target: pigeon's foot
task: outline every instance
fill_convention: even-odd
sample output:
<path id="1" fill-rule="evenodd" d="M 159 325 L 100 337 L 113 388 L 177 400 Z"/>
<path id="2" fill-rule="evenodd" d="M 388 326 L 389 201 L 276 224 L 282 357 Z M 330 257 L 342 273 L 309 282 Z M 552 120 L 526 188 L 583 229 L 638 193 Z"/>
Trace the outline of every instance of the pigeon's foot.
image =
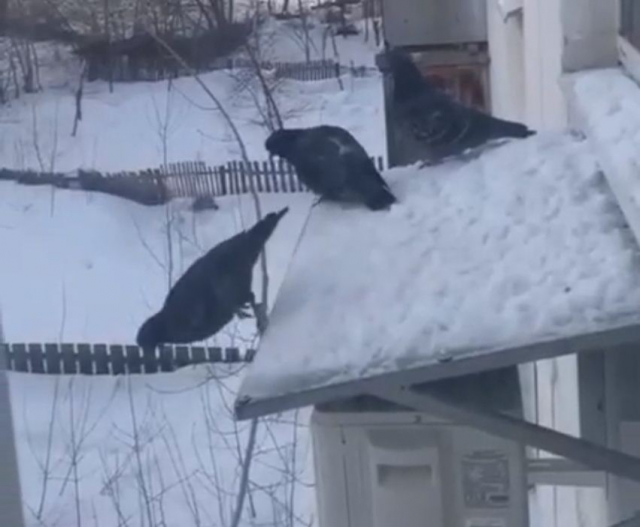
<path id="1" fill-rule="evenodd" d="M 247 308 L 241 308 L 236 311 L 236 315 L 239 319 L 243 319 L 252 318 L 253 316 L 249 311 L 248 313 L 245 309 Z"/>
<path id="2" fill-rule="evenodd" d="M 422 161 L 419 166 L 419 169 L 422 169 L 426 167 L 429 167 L 437 165 L 438 163 L 430 159 L 428 159 Z"/>
<path id="3" fill-rule="evenodd" d="M 262 334 L 266 331 L 268 324 L 268 320 L 266 308 L 263 303 L 253 303 L 253 309 L 256 320 L 258 332 Z"/>

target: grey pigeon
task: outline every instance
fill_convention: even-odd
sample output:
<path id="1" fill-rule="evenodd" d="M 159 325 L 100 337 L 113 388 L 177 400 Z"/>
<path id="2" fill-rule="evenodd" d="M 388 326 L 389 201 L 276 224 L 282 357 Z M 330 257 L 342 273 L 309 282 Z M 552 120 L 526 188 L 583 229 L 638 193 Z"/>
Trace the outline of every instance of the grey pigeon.
<path id="1" fill-rule="evenodd" d="M 252 227 L 220 243 L 194 262 L 172 287 L 161 310 L 146 320 L 138 331 L 137 342 L 146 354 L 154 353 L 157 346 L 164 343 L 190 343 L 201 341 L 214 335 L 233 319 L 234 315 L 244 318 L 251 316 L 243 310 L 250 306 L 258 310 L 252 290 L 253 268 L 263 248 L 288 208 L 270 213 Z"/>
<path id="2" fill-rule="evenodd" d="M 362 203 L 372 210 L 379 210 L 389 208 L 396 200 L 389 187 L 378 171 L 364 148 L 347 130 L 336 126 L 322 125 L 310 128 L 284 129 L 273 132 L 265 142 L 265 147 L 271 155 L 276 155 L 285 159 L 296 169 L 297 176 L 308 188 L 323 199 L 342 202 Z"/>
<path id="3" fill-rule="evenodd" d="M 522 124 L 496 118 L 479 110 L 462 105 L 434 86 L 422 75 L 409 55 L 398 48 L 386 51 L 386 65 L 392 74 L 394 83 L 393 97 L 395 105 L 397 122 L 424 148 L 426 158 L 432 162 L 438 162 L 446 158 L 460 155 L 467 151 L 484 145 L 492 141 L 508 138 L 525 138 L 536 133 Z"/>

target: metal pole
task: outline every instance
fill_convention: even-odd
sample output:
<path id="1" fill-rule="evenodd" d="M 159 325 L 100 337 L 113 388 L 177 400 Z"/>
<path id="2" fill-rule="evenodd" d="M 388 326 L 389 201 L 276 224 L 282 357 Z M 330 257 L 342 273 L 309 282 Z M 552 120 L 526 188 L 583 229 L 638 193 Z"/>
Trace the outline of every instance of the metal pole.
<path id="1" fill-rule="evenodd" d="M 616 524 L 610 527 L 640 527 L 640 513 L 639 513 L 634 516 L 633 517 Z"/>
<path id="2" fill-rule="evenodd" d="M 25 527 L 18 466 L 9 387 L 7 373 L 6 355 L 0 352 L 0 525 L 11 527 Z M 4 337 L 0 312 L 0 343 L 4 343 Z"/>

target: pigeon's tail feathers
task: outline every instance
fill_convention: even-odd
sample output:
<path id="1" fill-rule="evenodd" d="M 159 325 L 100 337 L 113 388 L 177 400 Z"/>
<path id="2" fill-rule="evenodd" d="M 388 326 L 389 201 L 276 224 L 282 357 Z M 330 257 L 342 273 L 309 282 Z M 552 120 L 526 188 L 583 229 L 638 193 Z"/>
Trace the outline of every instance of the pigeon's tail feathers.
<path id="1" fill-rule="evenodd" d="M 498 119 L 494 119 L 493 134 L 496 138 L 508 137 L 517 138 L 526 138 L 537 133 L 533 130 L 529 129 L 526 125 L 520 123 Z"/>
<path id="2" fill-rule="evenodd" d="M 396 198 L 391 192 L 388 187 L 384 186 L 380 186 L 375 193 L 374 193 L 365 200 L 366 205 L 370 210 L 375 211 L 388 209 L 391 205 L 397 202 Z"/>
<path id="3" fill-rule="evenodd" d="M 274 231 L 281 219 L 285 216 L 289 209 L 287 206 L 278 212 L 273 212 L 269 213 L 262 219 L 252 227 L 248 233 L 251 239 L 255 241 L 254 245 L 259 252 L 263 247 Z"/>

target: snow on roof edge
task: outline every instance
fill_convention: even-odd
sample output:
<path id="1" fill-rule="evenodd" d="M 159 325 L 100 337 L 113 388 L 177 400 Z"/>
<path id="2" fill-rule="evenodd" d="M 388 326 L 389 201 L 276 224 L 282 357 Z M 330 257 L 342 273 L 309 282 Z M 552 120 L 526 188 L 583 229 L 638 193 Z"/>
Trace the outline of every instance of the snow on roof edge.
<path id="1" fill-rule="evenodd" d="M 540 134 L 541 137 L 502 146 L 472 162 L 448 165 L 427 174 L 408 166 L 385 174 L 400 197 L 400 208 L 386 217 L 352 210 L 338 213 L 326 207 L 316 208 L 303 256 L 295 254 L 273 313 L 272 332 L 268 331 L 241 388 L 236 411 L 241 418 L 354 394 L 372 381 L 415 378 L 417 382 L 521 362 L 578 351 L 578 345 L 591 350 L 594 342 L 622 342 L 636 339 L 640 300 L 638 247 L 586 143 L 569 138 L 568 134 Z M 400 309 L 399 318 L 384 318 Z M 469 305 L 464 295 L 478 297 Z M 395 296 L 398 285 L 407 293 Z M 359 364 L 361 354 L 369 364 Z"/>
<path id="2" fill-rule="evenodd" d="M 640 317 L 629 317 L 629 320 L 616 326 L 568 337 L 551 339 L 543 341 L 481 352 L 475 351 L 457 356 L 453 360 L 443 362 L 435 361 L 431 364 L 405 370 L 387 372 L 355 380 L 350 380 L 328 385 L 314 386 L 309 389 L 282 393 L 278 395 L 261 398 L 254 398 L 246 394 L 246 382 L 242 383 L 235 404 L 235 413 L 238 420 L 244 420 L 348 398 L 366 394 L 373 386 L 378 386 L 382 383 L 406 386 L 453 378 L 480 372 L 578 353 L 588 352 L 640 341 Z"/>
<path id="3" fill-rule="evenodd" d="M 590 70 L 567 75 L 565 86 L 569 95 L 571 124 L 586 135 L 604 170 L 606 180 L 638 243 L 640 243 L 640 179 L 637 175 L 640 164 L 640 151 L 637 147 L 640 140 L 640 86 L 620 67 Z"/>

